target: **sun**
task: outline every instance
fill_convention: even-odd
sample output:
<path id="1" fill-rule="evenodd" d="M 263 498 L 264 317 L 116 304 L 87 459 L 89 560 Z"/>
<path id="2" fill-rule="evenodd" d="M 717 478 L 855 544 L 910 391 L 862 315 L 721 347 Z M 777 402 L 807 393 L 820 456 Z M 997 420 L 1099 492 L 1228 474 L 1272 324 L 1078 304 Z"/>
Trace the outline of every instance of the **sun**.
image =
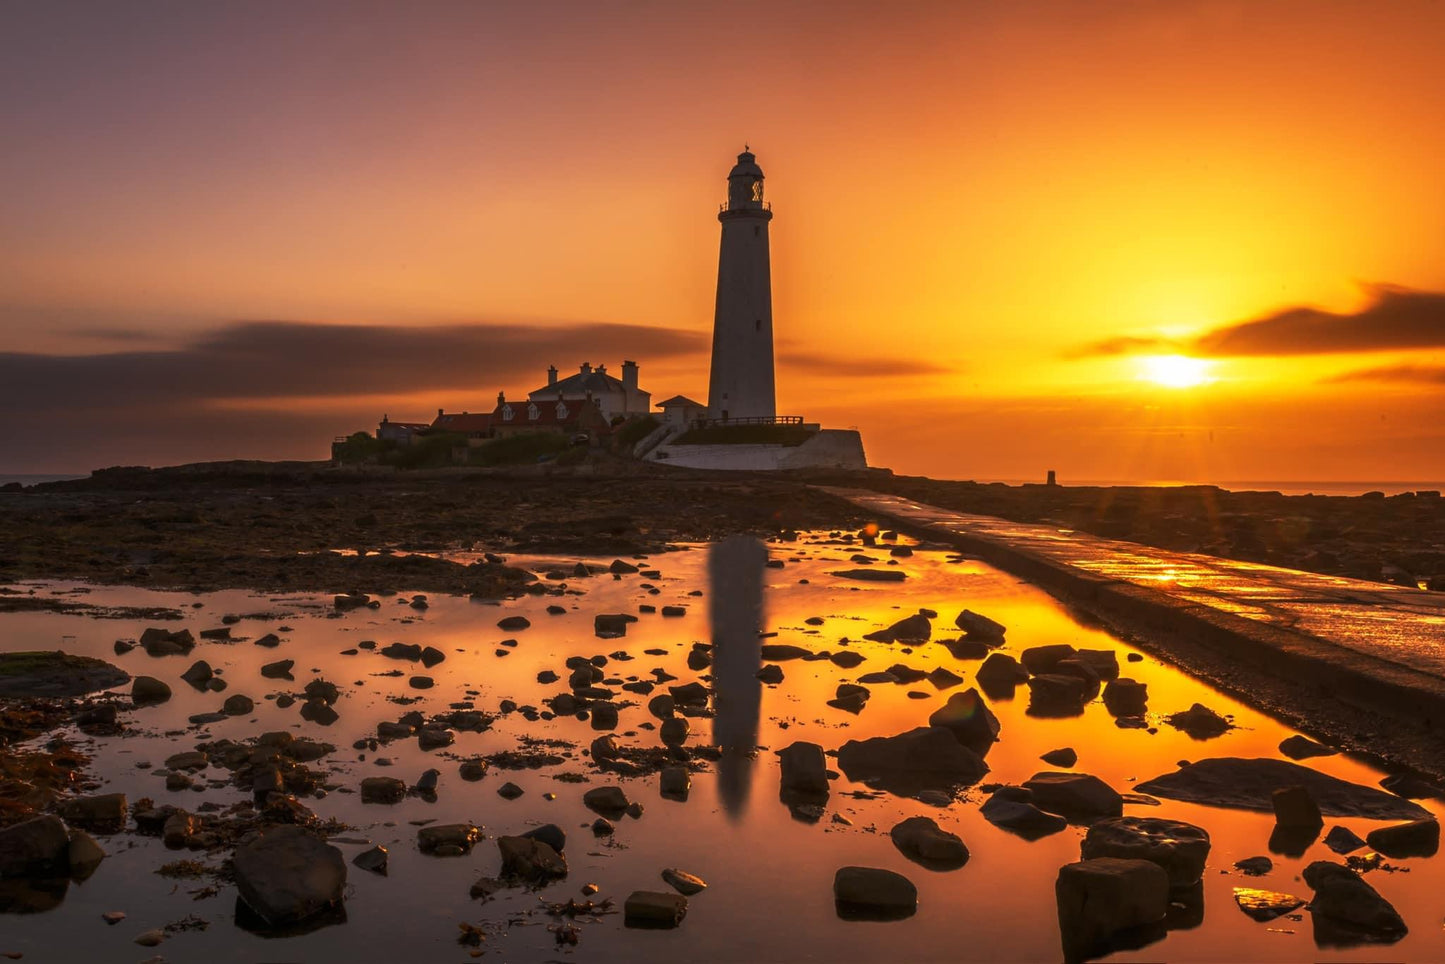
<path id="1" fill-rule="evenodd" d="M 1170 388 L 1189 388 L 1204 384 L 1213 380 L 1210 374 L 1212 363 L 1208 360 L 1179 355 L 1166 355 L 1162 356 L 1148 356 L 1140 359 L 1142 370 L 1138 376 L 1140 380 L 1152 382 L 1158 385 Z"/>

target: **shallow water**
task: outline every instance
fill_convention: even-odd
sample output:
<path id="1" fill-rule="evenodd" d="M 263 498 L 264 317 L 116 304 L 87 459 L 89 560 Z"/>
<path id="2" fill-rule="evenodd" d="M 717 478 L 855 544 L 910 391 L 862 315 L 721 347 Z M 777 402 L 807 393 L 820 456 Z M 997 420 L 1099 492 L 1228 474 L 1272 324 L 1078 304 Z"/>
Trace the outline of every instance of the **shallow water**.
<path id="1" fill-rule="evenodd" d="M 0 951 L 22 951 L 26 960 L 139 959 L 156 953 L 130 943 L 139 932 L 197 913 L 210 928 L 177 934 L 156 949 L 169 960 L 465 960 L 471 950 L 455 944 L 460 921 L 487 927 L 486 959 L 801 961 L 1057 960 L 1061 955 L 1053 885 L 1059 866 L 1078 859 L 1082 828 L 1072 828 L 1030 844 L 982 819 L 976 789 L 942 810 L 837 778 L 822 821 L 803 823 L 780 801 L 776 749 L 804 739 L 833 750 L 849 739 L 894 734 L 922 724 L 949 696 L 928 683 L 870 686 L 873 695 L 859 716 L 825 706 L 839 682 L 901 662 L 925 671 L 944 665 L 971 683 L 979 661 L 958 660 L 935 642 L 913 648 L 858 640 L 922 607 L 939 611 L 934 635 L 952 637 L 951 618 L 965 606 L 1008 625 L 1007 653 L 1050 642 L 1118 650 L 1122 673 L 1149 684 L 1151 721 L 1199 701 L 1233 718 L 1240 728 L 1202 744 L 1162 724 L 1156 733 L 1118 728 L 1099 700 L 1073 719 L 1026 716 L 1027 687 L 1011 700 L 989 701 L 1002 726 L 986 781 L 1019 782 L 1048 767 L 1038 755 L 1066 745 L 1079 751 L 1078 770 L 1095 774 L 1119 790 L 1205 756 L 1278 756 L 1277 743 L 1293 731 L 1149 657 L 1127 664 L 1128 645 L 1076 618 L 1045 593 L 980 563 L 923 548 L 898 563 L 910 578 L 898 585 L 830 577 L 857 549 L 814 536 L 765 548 L 784 568 L 763 568 L 764 547 L 739 540 L 651 557 L 662 579 L 601 575 L 564 582 L 582 595 L 530 596 L 497 605 L 434 595 L 423 613 L 407 607 L 405 595 L 336 617 L 328 595 L 261 596 L 239 591 L 194 595 L 99 587 L 77 598 L 93 603 L 183 607 L 192 632 L 220 625 L 223 614 L 269 614 L 237 623 L 232 634 L 250 639 L 289 625 L 279 649 L 202 640 L 188 657 L 113 656 L 113 640 L 137 637 L 147 623 L 46 613 L 0 614 L 0 650 L 57 648 L 111 659 L 131 672 L 167 679 L 176 695 L 168 704 L 125 712 L 131 727 L 120 737 L 78 740 L 95 755 L 92 770 L 112 790 L 193 809 L 205 799 L 228 805 L 249 796 L 232 787 L 169 794 L 155 772 L 136 768 L 208 740 L 287 728 L 339 747 L 320 762 L 345 789 L 374 774 L 414 781 L 430 766 L 442 771 L 437 802 L 411 797 L 394 806 L 362 804 L 358 795 L 339 791 L 305 804 L 391 850 L 388 878 L 349 867 L 345 923 L 300 936 L 268 940 L 234 926 L 234 888 L 204 900 L 189 896 L 206 882 L 170 881 L 152 872 L 180 855 L 154 839 L 125 834 L 97 838 L 112 856 L 53 911 L 0 917 Z M 660 666 L 684 683 L 700 677 L 685 664 L 693 641 L 716 643 L 714 720 L 693 719 L 691 742 L 758 743 L 756 759 L 729 757 L 695 777 L 686 803 L 661 798 L 655 775 L 630 780 L 597 772 L 583 752 L 597 732 L 577 718 L 532 721 L 504 714 L 486 734 L 462 733 L 448 750 L 422 753 L 412 739 L 358 752 L 351 743 L 412 708 L 438 713 L 473 689 L 477 708 L 494 712 L 503 698 L 534 705 L 566 688 L 565 657 L 627 651 L 635 660 L 608 662 L 609 678 L 645 677 Z M 1160 806 L 1126 805 L 1125 813 L 1184 819 L 1207 828 L 1214 842 L 1205 876 L 1203 922 L 1117 960 L 1445 960 L 1438 895 L 1445 877 L 1438 859 L 1390 861 L 1404 871 L 1367 875 L 1412 929 L 1392 947 L 1317 948 L 1308 914 L 1259 924 L 1235 908 L 1236 885 L 1311 896 L 1298 874 L 1313 859 L 1341 860 L 1318 841 L 1297 860 L 1268 852 L 1273 816 L 1164 801 Z M 497 874 L 500 862 L 492 841 L 461 858 L 423 856 L 415 847 L 417 820 L 474 821 L 496 836 L 552 821 L 567 830 L 570 877 L 537 893 L 511 889 L 482 904 L 467 897 L 473 880 Z M 540 901 L 564 901 L 592 881 L 619 904 L 635 889 L 667 890 L 658 873 L 676 866 L 708 881 L 674 931 L 627 930 L 620 913 L 582 924 L 578 947 L 556 947 Z M 908 876 L 920 890 L 916 916 L 889 923 L 841 921 L 831 898 L 834 871 L 852 864 L 887 868 Z M 972 857 L 962 869 L 934 873 L 903 858 L 886 833 L 898 820 L 922 813 L 964 838 Z M 511 747 L 524 735 L 574 743 L 561 767 L 491 772 L 477 784 L 459 779 L 458 760 Z M 788 642 L 837 652 L 842 637 L 868 660 L 852 671 L 824 661 L 786 661 L 781 685 L 756 681 L 759 642 Z M 321 728 L 263 698 L 300 689 L 317 674 L 342 686 L 338 723 Z M 646 808 L 640 819 L 621 818 L 610 843 L 592 838 L 582 792 L 614 782 Z M 371 653 L 338 654 L 367 640 L 435 645 L 449 658 L 429 671 Z M 601 612 L 637 612 L 639 604 L 688 606 L 681 618 L 641 615 L 622 640 L 597 640 L 591 618 Z M 624 744 L 660 745 L 643 697 L 622 693 L 640 704 L 623 709 L 617 735 Z M 257 699 L 256 713 L 197 729 L 185 721 L 239 692 Z M 1384 774 L 1364 762 L 1337 755 L 1308 762 L 1319 770 L 1372 786 Z M 226 693 L 197 693 L 177 677 L 201 657 L 225 673 Z M 1271 874 L 1248 878 L 1232 869 L 1234 861 L 1261 853 L 1276 861 Z M 260 664 L 295 658 L 294 684 L 261 679 Z M 495 625 L 509 613 L 528 616 L 532 627 L 508 634 Z M 542 571 L 579 561 L 515 558 L 510 561 Z M 437 687 L 421 693 L 406 686 L 412 672 L 433 676 Z M 527 792 L 508 802 L 494 792 L 509 779 Z M 534 677 L 543 668 L 559 672 L 563 681 L 542 687 Z M 1373 821 L 1326 819 L 1366 835 Z M 561 772 L 586 774 L 589 785 L 554 780 Z M 100 919 L 111 909 L 130 915 L 113 928 Z M 497 644 L 510 635 L 520 642 L 503 658 Z M 341 843 L 347 861 L 367 845 Z M 34 583 L 43 594 L 72 587 Z M 758 640 L 754 621 L 777 638 Z M 886 566 L 887 551 L 863 550 Z M 408 707 L 387 698 L 422 696 Z"/>

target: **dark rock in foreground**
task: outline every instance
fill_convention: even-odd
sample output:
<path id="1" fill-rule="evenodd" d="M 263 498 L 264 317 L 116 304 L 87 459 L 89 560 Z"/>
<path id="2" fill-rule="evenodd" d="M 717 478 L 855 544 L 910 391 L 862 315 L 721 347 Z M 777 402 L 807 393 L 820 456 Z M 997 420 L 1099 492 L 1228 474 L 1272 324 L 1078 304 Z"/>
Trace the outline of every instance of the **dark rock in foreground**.
<path id="1" fill-rule="evenodd" d="M 1136 785 L 1136 791 L 1166 798 L 1223 807 L 1271 812 L 1273 791 L 1292 786 L 1304 786 L 1325 816 L 1415 820 L 1429 818 L 1429 813 L 1417 804 L 1375 788 L 1354 784 L 1290 762 L 1270 759 L 1214 758 L 1187 765 L 1176 771 Z"/>
<path id="2" fill-rule="evenodd" d="M 1160 866 L 1168 874 L 1170 886 L 1174 888 L 1188 887 L 1201 879 L 1211 844 L 1208 833 L 1203 828 L 1181 821 L 1148 817 L 1123 816 L 1099 821 L 1091 825 L 1081 845 L 1081 856 L 1085 859 L 1104 857 L 1147 860 Z"/>
<path id="3" fill-rule="evenodd" d="M 1103 817 L 1117 817 L 1122 814 L 1123 798 L 1105 782 L 1094 776 L 1087 774 L 1045 771 L 1036 774 L 1022 785 L 1033 794 L 1033 802 L 1042 809 L 1060 814 L 1073 822 L 1090 823 Z"/>
<path id="4" fill-rule="evenodd" d="M 1316 943 L 1322 946 L 1349 946 L 1362 943 L 1394 943 L 1406 935 L 1408 928 L 1390 903 L 1377 893 L 1372 886 L 1347 867 L 1326 861 L 1315 861 L 1303 871 L 1304 880 L 1316 891 L 1309 907 L 1312 916 Z"/>
<path id="5" fill-rule="evenodd" d="M 1043 811 L 1033 804 L 1033 792 L 1022 787 L 1006 786 L 997 790 L 981 807 L 981 814 L 991 823 L 1028 840 L 1035 840 L 1063 830 L 1068 826 L 1065 817 Z"/>
<path id="6" fill-rule="evenodd" d="M 268 829 L 245 841 L 237 849 L 233 861 L 238 893 L 247 906 L 271 927 L 281 927 L 296 923 L 341 905 L 346 879 L 346 865 L 340 850 L 297 826 L 283 825 Z"/>
<path id="7" fill-rule="evenodd" d="M 67 871 L 69 839 L 64 822 L 52 815 L 44 815 L 0 829 L 0 879 L 62 875 Z"/>
<path id="8" fill-rule="evenodd" d="M 931 727 L 942 727 L 952 732 L 959 743 L 980 755 L 986 755 L 993 743 L 997 741 L 1000 730 L 999 720 L 990 710 L 976 689 L 971 688 L 965 691 L 953 694 L 944 706 L 930 716 L 928 722 Z"/>
<path id="9" fill-rule="evenodd" d="M 960 744 L 951 731 L 940 727 L 921 727 L 898 735 L 844 743 L 838 753 L 838 764 L 850 780 L 866 782 L 900 793 L 909 793 L 920 789 L 972 784 L 988 772 L 988 766 L 977 754 Z"/>
<path id="10" fill-rule="evenodd" d="M 1105 954 L 1117 947 L 1140 946 L 1165 935 L 1163 923 L 1169 908 L 1169 880 L 1166 871 L 1151 861 L 1102 857 L 1066 865 L 1060 869 L 1055 885 L 1058 916 L 1065 961 L 1076 961 Z"/>
<path id="11" fill-rule="evenodd" d="M 1368 846 L 1386 857 L 1397 858 L 1433 856 L 1438 850 L 1440 837 L 1439 823 L 1434 818 L 1375 829 L 1368 833 L 1366 839 Z"/>
<path id="12" fill-rule="evenodd" d="M 849 866 L 836 871 L 833 889 L 836 909 L 840 917 L 849 919 L 890 920 L 902 919 L 914 915 L 917 905 L 917 889 L 905 876 L 883 869 Z"/>
<path id="13" fill-rule="evenodd" d="M 670 928 L 678 926 L 687 913 L 687 898 L 677 893 L 646 891 L 636 891 L 628 896 L 624 906 L 625 927 Z"/>
<path id="14" fill-rule="evenodd" d="M 933 819 L 925 816 L 916 816 L 901 821 L 890 830 L 890 837 L 894 844 L 906 857 L 927 868 L 937 870 L 948 870 L 962 867 L 969 859 L 969 851 L 959 836 L 941 829 Z"/>

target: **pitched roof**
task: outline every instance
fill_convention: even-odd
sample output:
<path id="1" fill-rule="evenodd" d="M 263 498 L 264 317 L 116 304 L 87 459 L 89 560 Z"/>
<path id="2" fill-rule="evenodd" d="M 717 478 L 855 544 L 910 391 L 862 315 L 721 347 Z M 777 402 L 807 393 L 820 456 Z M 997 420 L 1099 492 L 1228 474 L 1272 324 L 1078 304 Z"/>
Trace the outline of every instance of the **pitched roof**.
<path id="1" fill-rule="evenodd" d="M 417 431 L 431 427 L 432 423 L 390 420 L 388 419 L 379 424 L 386 427 L 394 427 L 412 431 Z"/>
<path id="2" fill-rule="evenodd" d="M 464 413 L 440 413 L 430 427 L 438 431 L 462 433 L 483 432 L 490 431 L 492 419 L 492 413 Z"/>
<path id="3" fill-rule="evenodd" d="M 674 406 L 686 405 L 699 408 L 706 408 L 707 406 L 679 394 L 663 401 L 656 403 L 658 407 L 663 408 Z"/>
<path id="4" fill-rule="evenodd" d="M 621 380 L 603 372 L 593 370 L 584 373 L 580 372 L 559 380 L 554 384 L 546 385 L 529 392 L 529 396 L 539 396 L 543 398 L 554 398 L 559 392 L 563 395 L 581 397 L 590 392 L 595 396 L 623 390 L 625 386 Z"/>

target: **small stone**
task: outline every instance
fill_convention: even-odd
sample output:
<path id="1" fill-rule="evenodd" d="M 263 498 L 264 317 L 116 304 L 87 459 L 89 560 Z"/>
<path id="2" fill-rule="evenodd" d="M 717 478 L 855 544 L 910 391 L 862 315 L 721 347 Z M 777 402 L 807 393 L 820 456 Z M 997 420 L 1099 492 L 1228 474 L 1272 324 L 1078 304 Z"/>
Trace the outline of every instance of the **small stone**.
<path id="1" fill-rule="evenodd" d="M 917 891 L 912 882 L 902 875 L 884 869 L 849 866 L 838 869 L 835 875 L 833 890 L 836 908 L 839 916 L 869 919 L 899 919 L 911 916 L 917 911 Z"/>
<path id="2" fill-rule="evenodd" d="M 705 881 L 695 875 L 673 868 L 663 869 L 661 876 L 664 881 L 684 896 L 692 896 L 706 889 L 708 885 Z"/>
<path id="3" fill-rule="evenodd" d="M 1058 767 L 1071 768 L 1077 763 L 1077 753 L 1071 748 L 1061 748 L 1046 752 L 1040 757 L 1042 761 Z"/>
<path id="4" fill-rule="evenodd" d="M 624 926 L 670 928 L 678 926 L 687 913 L 687 898 L 679 894 L 647 891 L 634 891 L 626 900 L 624 910 Z"/>
<path id="5" fill-rule="evenodd" d="M 353 858 L 352 863 L 360 869 L 386 876 L 388 872 L 388 849 L 381 845 L 376 845 Z"/>
<path id="6" fill-rule="evenodd" d="M 147 947 L 153 947 L 162 943 L 165 939 L 165 932 L 161 929 L 153 929 L 143 932 L 134 939 L 134 943 Z"/>
<path id="7" fill-rule="evenodd" d="M 523 795 L 525 791 L 520 787 L 514 783 L 509 781 L 498 788 L 497 794 L 505 799 L 515 799 Z"/>
<path id="8" fill-rule="evenodd" d="M 941 829 L 933 819 L 923 816 L 916 816 L 901 821 L 890 830 L 890 837 L 895 845 L 906 857 L 931 869 L 942 870 L 960 868 L 969 860 L 969 851 L 959 836 Z"/>

